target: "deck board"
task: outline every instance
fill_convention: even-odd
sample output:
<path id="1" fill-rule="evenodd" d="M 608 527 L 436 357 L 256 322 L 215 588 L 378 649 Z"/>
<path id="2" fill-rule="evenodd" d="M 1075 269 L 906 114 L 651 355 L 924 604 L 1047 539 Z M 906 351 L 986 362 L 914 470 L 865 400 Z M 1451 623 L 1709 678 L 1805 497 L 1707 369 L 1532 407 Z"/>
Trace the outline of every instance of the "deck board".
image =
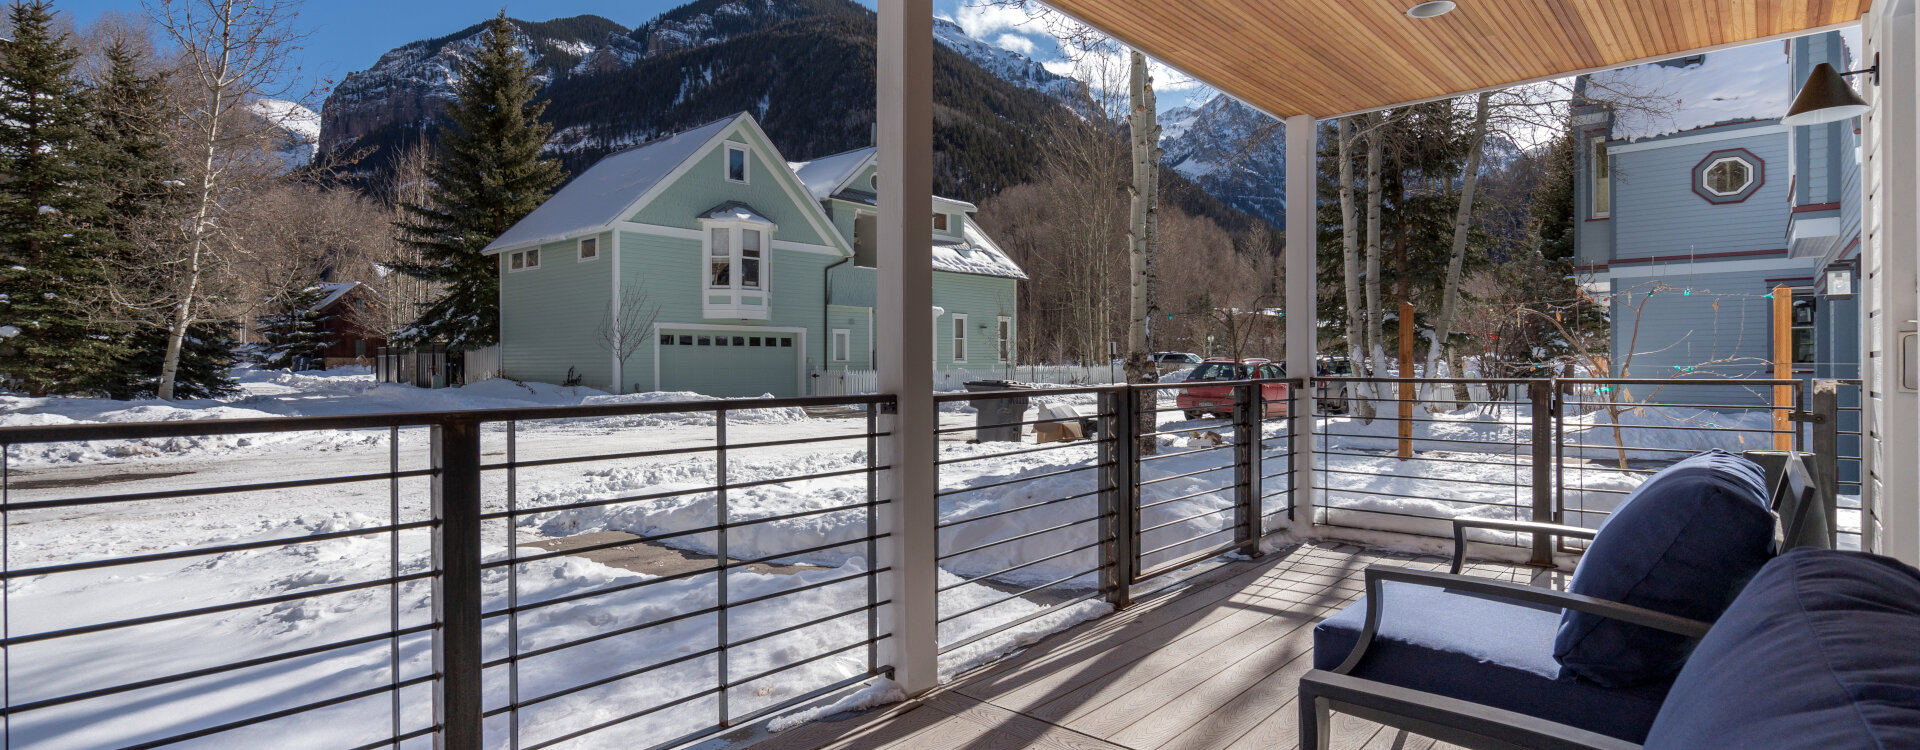
<path id="1" fill-rule="evenodd" d="M 1438 557 L 1391 553 L 1334 543 L 1300 545 L 1254 561 L 1233 563 L 1180 591 L 1151 597 L 1120 613 L 1053 636 L 1012 657 L 956 680 L 906 706 L 797 728 L 755 746 L 755 750 L 812 750 L 816 748 L 911 748 L 915 750 L 996 750 L 1000 748 L 1045 748 L 1049 750 L 1269 750 L 1297 747 L 1297 681 L 1312 666 L 1312 625 L 1362 595 L 1364 568 L 1375 563 L 1444 571 L 1448 563 Z M 1330 746 L 1344 750 L 1448 750 L 1449 745 L 1349 716 L 1335 715 Z M 1564 583 L 1565 574 L 1491 563 L 1474 563 L 1467 574 L 1541 584 Z"/>

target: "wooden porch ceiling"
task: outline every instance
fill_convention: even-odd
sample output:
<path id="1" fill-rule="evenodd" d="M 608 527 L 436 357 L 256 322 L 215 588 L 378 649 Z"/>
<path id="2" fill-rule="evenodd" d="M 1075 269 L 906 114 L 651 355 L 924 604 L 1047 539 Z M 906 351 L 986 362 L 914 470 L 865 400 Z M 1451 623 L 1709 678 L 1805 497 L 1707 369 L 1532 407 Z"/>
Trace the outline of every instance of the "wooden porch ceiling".
<path id="1" fill-rule="evenodd" d="M 1456 10 L 1438 18 L 1413 19 L 1405 11 L 1420 0 L 1044 0 L 1047 4 L 1279 118 L 1307 113 L 1322 118 L 1668 57 L 1694 50 L 1788 36 L 1857 21 L 1873 0 L 1459 0 Z"/>

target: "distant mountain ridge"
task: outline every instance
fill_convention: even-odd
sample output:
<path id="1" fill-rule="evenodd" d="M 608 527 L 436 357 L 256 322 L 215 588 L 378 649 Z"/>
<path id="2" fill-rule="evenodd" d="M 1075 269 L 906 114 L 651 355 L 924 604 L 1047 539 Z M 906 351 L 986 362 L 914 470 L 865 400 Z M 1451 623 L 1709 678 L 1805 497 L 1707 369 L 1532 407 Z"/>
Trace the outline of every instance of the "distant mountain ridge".
<path id="1" fill-rule="evenodd" d="M 575 175 L 606 154 L 745 110 L 755 115 L 788 158 L 806 159 L 870 144 L 872 136 L 876 23 L 872 12 L 848 0 L 695 0 L 630 29 L 603 17 L 586 15 L 541 22 L 512 20 L 518 45 L 532 62 L 549 103 L 545 118 L 556 129 L 548 149 Z M 935 187 L 943 194 L 975 202 L 1035 177 L 1044 162 L 1043 121 L 1063 110 L 1084 111 L 1091 102 L 1087 86 L 1015 51 L 972 38 L 949 19 L 935 19 Z M 401 148 L 430 140 L 453 93 L 460 60 L 475 48 L 483 23 L 440 37 L 411 43 L 387 52 L 370 68 L 347 75 L 323 105 L 318 149 L 323 160 L 371 154 L 353 170 L 376 176 Z M 1219 218 L 1233 212 L 1207 195 L 1236 196 L 1240 208 L 1278 203 L 1247 192 L 1259 187 L 1217 179 L 1201 183 L 1203 191 L 1175 190 L 1185 207 Z M 1218 151 L 1206 141 L 1230 130 L 1208 126 L 1177 150 L 1182 156 Z M 1277 224 L 1278 210 L 1254 214 Z"/>
<path id="2" fill-rule="evenodd" d="M 1222 202 L 1284 228 L 1285 200 L 1285 143 L 1276 121 L 1222 93 L 1199 106 L 1170 109 L 1160 113 L 1162 164 L 1193 181 Z"/>

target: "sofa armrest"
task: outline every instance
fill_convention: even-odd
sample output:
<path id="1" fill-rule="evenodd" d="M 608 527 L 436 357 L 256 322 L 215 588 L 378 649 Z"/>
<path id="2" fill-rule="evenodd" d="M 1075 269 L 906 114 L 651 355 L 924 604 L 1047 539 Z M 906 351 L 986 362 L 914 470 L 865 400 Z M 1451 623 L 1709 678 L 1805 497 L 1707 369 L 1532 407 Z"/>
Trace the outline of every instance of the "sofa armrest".
<path id="1" fill-rule="evenodd" d="M 1711 624 L 1608 600 L 1544 588 L 1482 578 L 1389 566 L 1369 566 L 1365 571 L 1366 607 L 1365 625 L 1348 657 L 1333 672 L 1348 676 L 1359 666 L 1378 631 L 1384 605 L 1383 584 L 1389 581 L 1455 590 L 1505 600 L 1579 611 L 1698 639 L 1705 635 Z"/>
<path id="2" fill-rule="evenodd" d="M 1455 517 L 1453 521 L 1454 551 L 1450 572 L 1456 574 L 1462 572 L 1466 547 L 1465 533 L 1468 528 L 1479 528 L 1531 533 L 1593 540 L 1598 530 L 1582 527 L 1531 521 L 1505 520 Z"/>
<path id="3" fill-rule="evenodd" d="M 1328 746 L 1330 713 L 1335 710 L 1448 743 L 1470 747 L 1537 748 L 1548 750 L 1640 750 L 1641 746 L 1624 740 L 1535 717 L 1444 696 L 1315 669 L 1301 678 L 1298 700 L 1300 714 L 1299 731 L 1301 750 L 1325 750 Z"/>

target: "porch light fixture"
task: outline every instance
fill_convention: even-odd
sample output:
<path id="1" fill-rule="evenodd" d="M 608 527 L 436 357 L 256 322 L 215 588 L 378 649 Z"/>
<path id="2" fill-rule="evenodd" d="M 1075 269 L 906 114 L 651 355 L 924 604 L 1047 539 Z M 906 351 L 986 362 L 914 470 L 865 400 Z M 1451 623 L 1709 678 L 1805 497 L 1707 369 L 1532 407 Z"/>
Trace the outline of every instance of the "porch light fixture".
<path id="1" fill-rule="evenodd" d="M 1430 0 L 1426 2 L 1421 2 L 1408 9 L 1406 13 L 1410 18 L 1421 19 L 1432 18 L 1447 14 L 1456 8 L 1456 3 L 1451 0 Z"/>
<path id="2" fill-rule="evenodd" d="M 1871 74 L 1873 83 L 1878 84 L 1877 55 L 1875 65 L 1866 69 L 1841 73 L 1828 63 L 1820 63 L 1813 70 L 1781 122 L 1789 126 L 1811 125 L 1838 121 L 1863 115 L 1872 109 L 1843 78 L 1864 73 Z"/>

